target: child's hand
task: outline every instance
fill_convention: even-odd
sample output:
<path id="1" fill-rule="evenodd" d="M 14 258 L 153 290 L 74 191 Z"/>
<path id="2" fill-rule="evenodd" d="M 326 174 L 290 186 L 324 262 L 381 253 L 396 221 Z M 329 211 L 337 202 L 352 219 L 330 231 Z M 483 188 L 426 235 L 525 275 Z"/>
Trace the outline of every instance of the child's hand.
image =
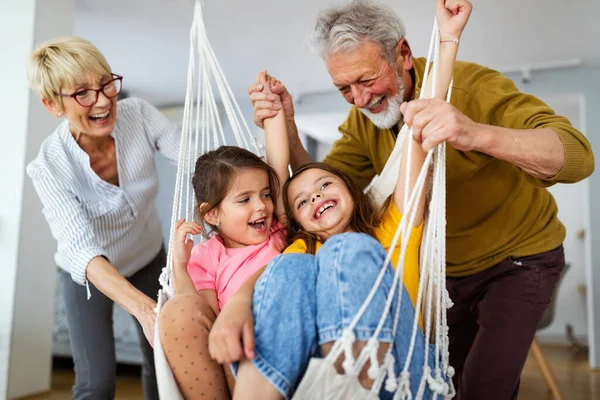
<path id="1" fill-rule="evenodd" d="M 276 116 L 281 108 L 283 110 L 285 119 L 288 126 L 293 127 L 289 133 L 295 132 L 294 111 L 293 101 L 291 96 L 284 85 L 277 79 L 275 85 L 271 85 L 270 90 L 271 94 L 265 93 L 263 84 L 259 83 L 260 73 L 255 83 L 247 90 L 254 109 L 254 122 L 259 128 L 264 128 L 264 120 Z M 281 104 L 274 104 L 274 95 L 278 95 L 281 100 Z"/>
<path id="2" fill-rule="evenodd" d="M 460 39 L 469 18 L 472 10 L 472 4 L 467 0 L 437 0 L 436 13 L 441 39 L 445 41 L 449 40 Z"/>
<path id="3" fill-rule="evenodd" d="M 210 331 L 209 338 L 209 352 L 212 358 L 222 364 L 239 361 L 245 358 L 252 359 L 255 357 L 254 328 L 254 319 L 252 309 L 251 301 L 236 294 L 229 301 L 221 311 Z"/>
<path id="4" fill-rule="evenodd" d="M 273 102 L 279 109 L 282 105 L 280 96 L 272 92 L 271 88 L 278 85 L 282 85 L 280 81 L 268 74 L 266 70 L 262 70 L 257 77 L 257 83 L 262 85 L 262 92 L 273 96 Z"/>
<path id="5" fill-rule="evenodd" d="M 180 266 L 187 267 L 191 254 L 192 249 L 194 244 L 193 240 L 187 238 L 188 234 L 194 235 L 201 234 L 202 228 L 199 224 L 192 222 L 188 222 L 184 219 L 179 219 L 176 224 L 176 230 L 174 236 L 174 247 L 173 249 L 174 253 L 173 258 L 174 266 Z"/>

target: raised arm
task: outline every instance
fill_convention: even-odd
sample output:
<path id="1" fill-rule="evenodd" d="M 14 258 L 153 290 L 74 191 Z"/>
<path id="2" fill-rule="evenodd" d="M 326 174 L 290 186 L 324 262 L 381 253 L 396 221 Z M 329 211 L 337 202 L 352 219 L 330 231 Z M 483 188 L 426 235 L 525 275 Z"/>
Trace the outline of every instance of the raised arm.
<path id="1" fill-rule="evenodd" d="M 432 148 L 442 142 L 448 142 L 454 149 L 464 152 L 473 151 L 506 161 L 516 166 L 526 173 L 526 178 L 529 183 L 543 187 L 558 183 L 572 183 L 588 177 L 594 171 L 595 163 L 592 148 L 585 136 L 574 128 L 566 118 L 555 115 L 554 111 L 539 99 L 519 91 L 512 81 L 498 72 L 490 70 L 486 71 L 482 68 L 476 78 L 469 78 L 469 109 L 462 111 L 451 105 L 437 100 L 416 100 L 410 103 L 405 114 L 405 121 L 415 118 L 425 121 L 413 129 L 415 137 L 422 142 L 425 149 Z"/>
<path id="2" fill-rule="evenodd" d="M 271 85 L 269 92 L 264 91 L 264 84 L 258 81 L 248 89 L 249 96 L 254 108 L 254 121 L 257 126 L 264 128 L 264 120 L 277 116 L 280 110 L 283 109 L 286 125 L 289 148 L 289 161 L 293 172 L 302 166 L 312 161 L 309 156 L 300 139 L 294 117 L 294 109 L 292 97 L 283 84 L 277 80 L 275 85 Z M 279 96 L 280 103 L 275 102 L 276 96 Z"/>
<path id="3" fill-rule="evenodd" d="M 187 236 L 192 235 L 198 235 L 202 233 L 202 228 L 199 224 L 192 222 L 186 222 L 185 219 L 181 219 L 176 222 L 174 235 L 173 258 L 173 283 L 176 294 L 188 294 L 197 292 L 194 284 L 188 272 L 188 264 L 190 260 L 194 243 L 192 239 Z"/>
<path id="4" fill-rule="evenodd" d="M 432 96 L 433 70 L 429 75 L 423 90 L 425 98 L 434 98 L 445 99 L 451 82 L 460 39 L 473 7 L 467 0 L 437 0 L 436 14 L 440 33 L 440 48 L 438 72 L 435 94 Z M 427 155 L 421 144 L 410 135 L 406 135 L 402 151 L 398 181 L 394 193 L 394 202 L 403 215 L 405 214 L 404 205 L 404 197 L 406 185 L 407 160 L 409 153 L 409 144 L 412 140 L 410 171 L 408 193 L 412 192 L 423 164 Z M 414 226 L 419 226 L 423 220 L 425 205 L 425 190 L 418 201 L 418 209 L 414 222 Z M 406 122 L 411 125 L 418 125 L 420 121 L 416 120 Z M 404 103 L 400 109 L 404 112 L 408 104 Z"/>
<path id="5" fill-rule="evenodd" d="M 193 240 L 188 236 L 201 234 L 202 230 L 202 226 L 193 222 L 186 222 L 185 219 L 181 219 L 176 222 L 174 237 L 173 256 L 173 282 L 176 295 L 187 294 L 196 294 L 202 298 L 211 308 L 217 316 L 219 313 L 219 309 L 216 291 L 214 274 L 203 268 L 198 262 L 202 262 L 203 258 L 198 256 L 192 259 L 192 251 L 194 244 Z M 197 290 L 194 281 L 190 275 L 189 268 L 197 271 L 195 277 L 202 276 L 201 289 Z"/>
<path id="6" fill-rule="evenodd" d="M 279 179 L 278 197 L 276 200 L 276 207 L 275 212 L 278 219 L 281 223 L 285 223 L 285 208 L 283 202 L 282 193 L 284 184 L 289 178 L 289 164 L 290 156 L 288 134 L 284 112 L 281 107 L 276 115 L 265 119 L 264 123 L 266 146 L 267 163 L 274 169 L 277 174 Z M 263 86 L 263 91 L 274 96 L 275 103 L 281 105 L 281 100 L 279 96 L 272 93 L 270 87 L 282 84 L 264 71 L 258 75 L 258 80 Z"/>

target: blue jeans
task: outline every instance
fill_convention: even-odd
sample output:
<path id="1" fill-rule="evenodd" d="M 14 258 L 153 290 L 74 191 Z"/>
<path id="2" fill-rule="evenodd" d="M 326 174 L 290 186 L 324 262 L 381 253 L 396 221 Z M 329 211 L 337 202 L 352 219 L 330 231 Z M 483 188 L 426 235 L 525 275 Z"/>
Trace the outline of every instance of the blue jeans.
<path id="1" fill-rule="evenodd" d="M 386 257 L 385 250 L 375 239 L 365 234 L 347 233 L 334 236 L 323 245 L 316 256 L 305 254 L 293 254 L 281 255 L 271 262 L 256 284 L 253 299 L 253 308 L 255 323 L 256 357 L 252 362 L 285 398 L 291 397 L 305 372 L 311 357 L 320 357 L 319 345 L 334 341 L 340 337 L 344 328 L 349 325 L 366 298 L 373 285 Z M 393 343 L 396 375 L 400 373 L 406 359 L 412 330 L 415 311 L 407 292 L 403 290 L 400 317 L 396 334 L 392 335 L 393 319 L 397 303 L 397 292 L 383 329 L 378 338 L 380 342 Z M 354 331 L 357 340 L 366 341 L 373 335 L 380 320 L 393 280 L 394 270 L 389 266 L 382 284 Z M 425 341 L 423 333 L 419 330 L 409 371 L 411 376 L 411 392 L 416 395 L 422 375 Z M 379 397 L 393 397 L 383 387 Z M 425 399 L 431 394 L 427 388 Z"/>

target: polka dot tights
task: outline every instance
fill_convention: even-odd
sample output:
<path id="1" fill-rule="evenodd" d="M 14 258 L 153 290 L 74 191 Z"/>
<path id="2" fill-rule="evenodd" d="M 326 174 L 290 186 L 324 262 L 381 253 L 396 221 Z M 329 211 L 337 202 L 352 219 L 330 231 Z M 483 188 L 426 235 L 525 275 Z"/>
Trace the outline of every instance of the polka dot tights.
<path id="1" fill-rule="evenodd" d="M 186 399 L 229 400 L 233 391 L 234 379 L 228 366 L 222 366 L 210 358 L 208 347 L 208 336 L 216 317 L 210 306 L 195 294 L 183 294 L 170 299 L 162 308 L 159 319 L 159 332 L 164 351 L 182 393 Z"/>

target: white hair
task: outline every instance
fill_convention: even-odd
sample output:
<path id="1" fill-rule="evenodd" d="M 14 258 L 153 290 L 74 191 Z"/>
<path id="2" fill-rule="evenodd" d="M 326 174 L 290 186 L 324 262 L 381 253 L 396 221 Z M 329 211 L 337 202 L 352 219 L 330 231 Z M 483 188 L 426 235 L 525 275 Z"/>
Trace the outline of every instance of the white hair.
<path id="1" fill-rule="evenodd" d="M 404 100 L 405 88 L 403 79 L 397 71 L 396 75 L 399 86 L 399 90 L 397 95 L 388 97 L 387 100 L 388 101 L 387 108 L 378 113 L 374 113 L 369 110 L 369 105 L 365 108 L 357 108 L 378 127 L 384 129 L 388 129 L 398 124 L 403 120 L 403 116 L 400 107 Z M 381 100 L 381 97 L 371 100 L 371 104 Z"/>
<path id="2" fill-rule="evenodd" d="M 312 44 L 314 49 L 324 58 L 337 52 L 350 50 L 357 47 L 365 40 L 375 42 L 381 46 L 384 57 L 391 63 L 395 63 L 395 49 L 397 44 L 405 35 L 405 27 L 402 21 L 392 9 L 382 4 L 367 0 L 356 0 L 346 5 L 333 7 L 323 11 L 319 15 L 312 36 Z"/>

